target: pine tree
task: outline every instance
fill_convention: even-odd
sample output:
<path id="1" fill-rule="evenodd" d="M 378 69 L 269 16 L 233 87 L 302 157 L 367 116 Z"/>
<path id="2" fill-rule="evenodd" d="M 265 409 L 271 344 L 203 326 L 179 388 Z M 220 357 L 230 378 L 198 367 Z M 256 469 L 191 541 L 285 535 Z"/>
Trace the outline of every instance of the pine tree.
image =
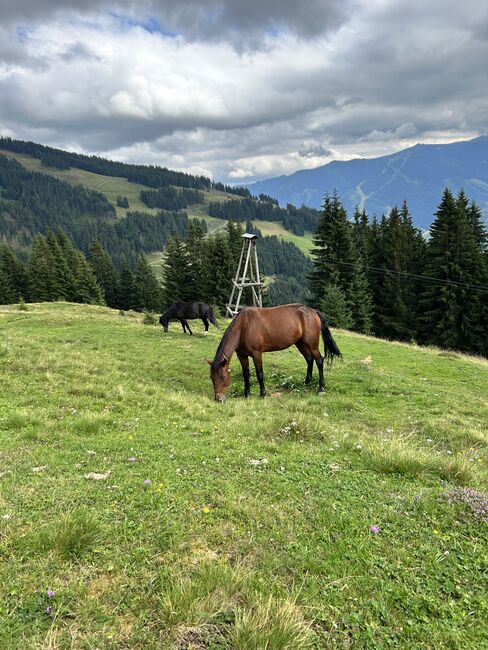
<path id="1" fill-rule="evenodd" d="M 186 252 L 188 275 L 188 284 L 184 292 L 190 299 L 197 300 L 203 300 L 207 281 L 207 275 L 210 270 L 206 264 L 204 257 L 205 250 L 204 239 L 204 232 L 200 223 L 197 219 L 189 221 L 186 243 Z"/>
<path id="2" fill-rule="evenodd" d="M 50 284 L 51 300 L 69 300 L 73 283 L 73 272 L 68 263 L 58 239 L 50 229 L 46 236 L 46 241 L 50 251 L 51 264 L 50 275 Z"/>
<path id="3" fill-rule="evenodd" d="M 81 252 L 77 252 L 77 263 L 74 276 L 74 301 L 79 303 L 104 305 L 103 292 L 96 279 L 94 272 Z"/>
<path id="4" fill-rule="evenodd" d="M 50 301 L 54 298 L 51 289 L 51 277 L 52 259 L 50 250 L 45 237 L 38 235 L 34 240 L 30 252 L 28 267 L 28 279 L 29 283 L 28 298 L 30 302 L 41 302 Z"/>
<path id="5" fill-rule="evenodd" d="M 117 308 L 127 311 L 135 309 L 134 284 L 134 277 L 127 262 L 124 258 L 121 268 L 118 279 Z"/>
<path id="6" fill-rule="evenodd" d="M 134 298 L 135 308 L 139 311 L 147 310 L 150 311 L 161 311 L 162 295 L 160 285 L 145 256 L 140 254 L 137 261 L 134 277 Z"/>
<path id="7" fill-rule="evenodd" d="M 486 354 L 488 350 L 484 333 L 484 324 L 481 320 L 486 295 L 475 289 L 474 285 L 482 285 L 486 280 L 486 265 L 483 251 L 480 242 L 483 238 L 482 233 L 474 224 L 464 192 L 456 200 L 451 192 L 446 188 L 430 229 L 430 238 L 427 246 L 425 274 L 439 281 L 427 286 L 423 293 L 421 303 L 424 332 L 423 340 L 444 347 Z"/>
<path id="8" fill-rule="evenodd" d="M 112 308 L 118 307 L 118 279 L 116 270 L 110 257 L 102 246 L 99 241 L 95 240 L 90 244 L 89 249 L 90 252 L 89 263 L 101 288 L 102 288 L 106 304 Z"/>
<path id="9" fill-rule="evenodd" d="M 6 273 L 3 270 L 2 266 L 0 266 L 0 304 L 11 304 L 15 302 L 14 293 L 10 280 Z"/>
<path id="10" fill-rule="evenodd" d="M 27 273 L 23 263 L 19 260 L 10 247 L 6 244 L 0 244 L 0 269 L 2 270 L 11 289 L 12 294 L 10 297 L 13 303 L 19 302 L 20 298 L 27 296 L 28 286 L 28 282 Z"/>
<path id="11" fill-rule="evenodd" d="M 326 292 L 329 296 L 336 295 L 338 289 L 343 292 L 346 305 L 345 318 L 347 322 L 350 316 L 352 327 L 360 331 L 369 332 L 371 325 L 371 298 L 364 267 L 353 240 L 353 229 L 347 218 L 347 214 L 335 192 L 333 196 L 326 195 L 322 212 L 317 223 L 317 229 L 313 240 L 315 247 L 312 251 L 314 262 L 313 270 L 309 277 L 313 304 L 320 305 L 324 299 Z M 329 286 L 336 287 L 330 290 Z"/>
<path id="12" fill-rule="evenodd" d="M 191 282 L 190 267 L 187 250 L 185 244 L 178 236 L 174 236 L 168 242 L 166 247 L 163 265 L 163 304 L 165 309 L 172 305 L 176 301 L 185 301 L 190 298 L 189 289 L 192 291 Z"/>
<path id="13" fill-rule="evenodd" d="M 207 289 L 207 301 L 218 306 L 219 308 L 224 309 L 230 295 L 233 279 L 235 272 L 232 255 L 227 236 L 222 233 L 217 233 L 207 239 L 207 258 L 209 266 L 212 271 L 209 278 L 209 283 Z"/>

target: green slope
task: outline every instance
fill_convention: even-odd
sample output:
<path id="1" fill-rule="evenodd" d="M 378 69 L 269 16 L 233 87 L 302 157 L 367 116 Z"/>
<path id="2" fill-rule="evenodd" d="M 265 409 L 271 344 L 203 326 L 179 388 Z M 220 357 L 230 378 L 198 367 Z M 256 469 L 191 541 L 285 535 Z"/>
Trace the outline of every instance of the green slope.
<path id="1" fill-rule="evenodd" d="M 321 398 L 302 384 L 306 366 L 295 348 L 263 357 L 269 397 L 260 401 L 254 380 L 252 397 L 244 402 L 238 364 L 234 357 L 231 394 L 226 406 L 214 403 L 205 359 L 213 356 L 223 329 L 204 337 L 199 323 L 190 339 L 174 325 L 166 336 L 159 327 L 143 326 L 141 314 L 121 315 L 105 308 L 58 303 L 29 306 L 28 311 L 0 306 L 0 647 L 227 648 L 479 648 L 488 646 L 486 583 L 488 555 L 486 524 L 481 521 L 482 501 L 475 516 L 469 503 L 457 503 L 464 485 L 486 490 L 488 362 L 341 332 L 333 332 L 345 357 L 327 373 L 327 394 Z"/>
<path id="2" fill-rule="evenodd" d="M 4 150 L 0 150 L 0 154 L 16 159 L 20 163 L 29 171 L 38 172 L 54 176 L 62 181 L 74 184 L 80 184 L 94 190 L 100 191 L 116 208 L 118 218 L 122 218 L 126 216 L 127 211 L 140 211 L 155 214 L 161 210 L 150 208 L 138 198 L 142 190 L 154 189 L 141 184 L 129 182 L 126 178 L 101 175 L 73 167 L 68 170 L 62 170 L 51 167 L 44 166 L 40 160 L 31 156 Z M 205 206 L 211 202 L 224 201 L 235 196 L 214 189 L 204 192 L 205 204 L 192 206 L 186 210 L 189 215 L 200 218 L 204 217 L 208 219 L 208 211 Z M 116 205 L 117 195 L 128 197 L 129 209 L 122 208 Z"/>

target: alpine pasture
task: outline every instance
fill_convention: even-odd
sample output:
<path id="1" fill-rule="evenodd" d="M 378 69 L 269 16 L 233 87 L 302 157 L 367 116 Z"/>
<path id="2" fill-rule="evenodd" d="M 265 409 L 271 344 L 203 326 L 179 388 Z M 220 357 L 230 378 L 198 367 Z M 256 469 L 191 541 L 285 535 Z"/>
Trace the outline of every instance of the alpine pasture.
<path id="1" fill-rule="evenodd" d="M 295 348 L 263 357 L 268 397 L 261 401 L 254 377 L 249 400 L 243 400 L 239 363 L 233 358 L 232 384 L 226 405 L 215 404 L 206 358 L 212 358 L 223 332 L 211 327 L 208 338 L 196 321 L 192 339 L 175 323 L 167 334 L 141 315 L 85 305 L 49 303 L 0 309 L 0 648 L 214 648 L 240 649 L 365 648 L 480 648 L 488 646 L 487 546 L 487 503 L 488 361 L 430 348 L 418 348 L 336 330 L 332 333 L 345 357 L 326 373 L 326 395 L 316 395 L 316 369 L 313 387 L 304 387 L 305 363 Z"/>

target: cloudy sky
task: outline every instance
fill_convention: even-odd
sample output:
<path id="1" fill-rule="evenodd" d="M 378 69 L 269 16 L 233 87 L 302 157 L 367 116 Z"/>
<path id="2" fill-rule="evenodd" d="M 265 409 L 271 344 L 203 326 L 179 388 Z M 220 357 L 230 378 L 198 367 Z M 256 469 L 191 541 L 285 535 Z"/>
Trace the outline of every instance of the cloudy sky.
<path id="1" fill-rule="evenodd" d="M 153 163 L 208 175 L 225 182 L 240 183 L 322 165 L 332 160 L 383 155 L 420 142 L 449 142 L 488 133 L 488 0 L 231 0 L 0 0 L 0 132 L 14 137 L 131 162 Z"/>

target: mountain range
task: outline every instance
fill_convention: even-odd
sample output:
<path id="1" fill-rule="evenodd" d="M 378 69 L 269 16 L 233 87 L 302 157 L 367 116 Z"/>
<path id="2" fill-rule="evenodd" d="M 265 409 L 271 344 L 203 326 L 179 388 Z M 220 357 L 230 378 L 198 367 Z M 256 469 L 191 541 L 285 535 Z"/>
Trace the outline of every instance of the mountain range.
<path id="1" fill-rule="evenodd" d="M 276 197 L 282 206 L 290 203 L 320 208 L 325 194 L 336 190 L 350 217 L 357 205 L 371 215 L 380 216 L 395 205 L 400 206 L 406 199 L 415 224 L 426 230 L 433 220 L 433 216 L 440 201 L 443 189 L 447 187 L 457 193 L 462 187 L 470 199 L 476 201 L 488 221 L 488 136 L 484 135 L 471 140 L 445 144 L 419 144 L 390 155 L 369 159 L 355 159 L 347 161 L 334 161 L 322 166 L 256 182 L 247 186 L 255 196 L 261 193 Z"/>

